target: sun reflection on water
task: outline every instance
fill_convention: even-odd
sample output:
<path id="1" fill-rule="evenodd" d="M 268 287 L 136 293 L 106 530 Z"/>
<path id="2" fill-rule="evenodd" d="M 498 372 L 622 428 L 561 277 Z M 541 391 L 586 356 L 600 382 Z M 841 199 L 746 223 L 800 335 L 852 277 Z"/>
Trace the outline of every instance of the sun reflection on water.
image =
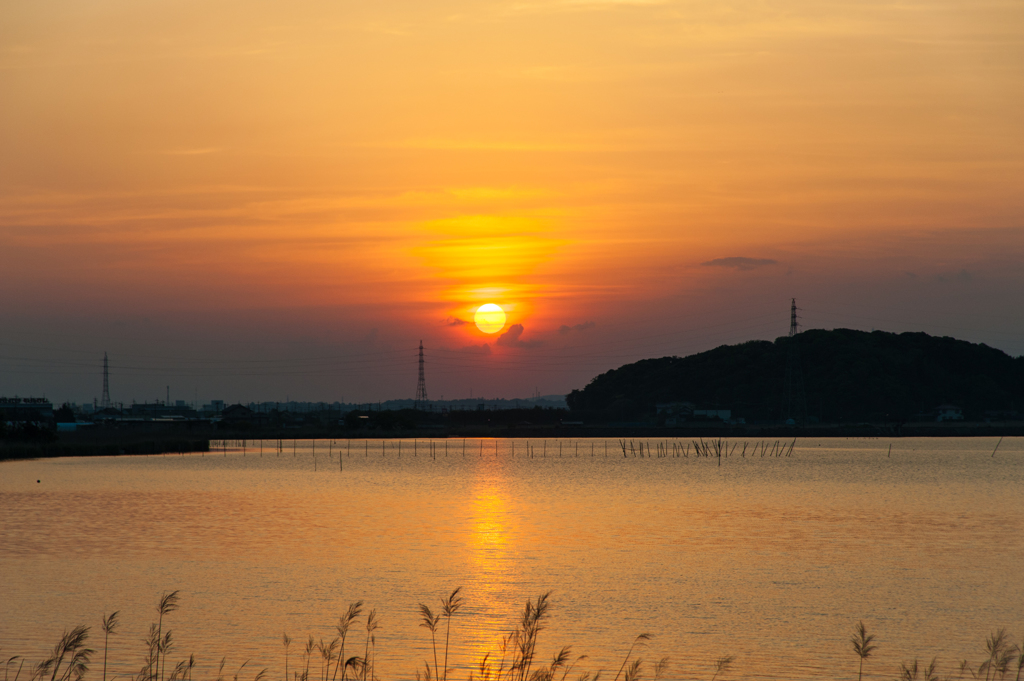
<path id="1" fill-rule="evenodd" d="M 472 491 L 469 551 L 475 574 L 474 596 L 481 616 L 480 636 L 475 636 L 470 657 L 476 663 L 488 653 L 494 656 L 496 643 L 495 634 L 508 628 L 511 624 L 510 607 L 519 575 L 517 556 L 517 539 L 520 529 L 507 476 L 508 471 L 502 463 L 494 460 L 483 459 L 476 468 Z"/>

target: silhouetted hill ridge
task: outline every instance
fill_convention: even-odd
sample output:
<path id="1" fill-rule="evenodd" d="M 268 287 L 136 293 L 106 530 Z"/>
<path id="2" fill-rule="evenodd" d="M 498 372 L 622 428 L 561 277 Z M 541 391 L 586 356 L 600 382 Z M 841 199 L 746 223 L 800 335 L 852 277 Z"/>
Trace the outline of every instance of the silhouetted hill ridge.
<path id="1" fill-rule="evenodd" d="M 572 390 L 566 401 L 573 412 L 595 412 L 613 419 L 655 414 L 655 404 L 678 401 L 693 402 L 698 408 L 728 409 L 752 422 L 784 419 L 787 357 L 795 346 L 803 379 L 807 415 L 823 422 L 876 421 L 904 421 L 921 414 L 931 414 L 939 404 L 952 404 L 962 408 L 966 419 L 979 419 L 992 410 L 1018 410 L 1024 407 L 1024 357 L 1013 358 L 1001 351 L 982 344 L 919 333 L 866 332 L 847 329 L 809 330 L 790 337 L 725 346 L 690 356 L 642 360 L 599 375 L 581 390 Z"/>

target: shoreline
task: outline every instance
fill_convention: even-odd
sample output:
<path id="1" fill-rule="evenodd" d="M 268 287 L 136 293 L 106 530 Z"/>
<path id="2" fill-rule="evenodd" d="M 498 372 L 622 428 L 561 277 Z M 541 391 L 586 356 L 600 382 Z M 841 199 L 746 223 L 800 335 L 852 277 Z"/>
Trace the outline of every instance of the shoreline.
<path id="1" fill-rule="evenodd" d="M 796 426 L 707 424 L 675 427 L 586 425 L 526 426 L 468 426 L 391 430 L 306 428 L 298 429 L 226 430 L 185 433 L 170 431 L 138 431 L 102 429 L 77 433 L 62 433 L 50 442 L 0 442 L 0 461 L 45 458 L 172 454 L 211 451 L 211 441 L 232 440 L 250 442 L 282 440 L 384 440 L 515 439 L 623 439 L 638 438 L 655 440 L 676 439 L 771 439 L 788 440 L 806 438 L 885 438 L 1024 437 L 1024 423 L 961 423 L 889 424 L 872 424 Z"/>

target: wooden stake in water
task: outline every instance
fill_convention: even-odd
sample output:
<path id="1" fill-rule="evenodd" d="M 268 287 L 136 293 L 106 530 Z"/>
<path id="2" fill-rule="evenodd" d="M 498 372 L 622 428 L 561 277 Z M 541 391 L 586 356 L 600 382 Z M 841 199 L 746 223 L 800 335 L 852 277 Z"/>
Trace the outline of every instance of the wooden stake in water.
<path id="1" fill-rule="evenodd" d="M 994 449 L 992 453 L 991 457 L 994 458 L 996 452 L 1002 441 L 1003 437 L 1001 436 Z"/>

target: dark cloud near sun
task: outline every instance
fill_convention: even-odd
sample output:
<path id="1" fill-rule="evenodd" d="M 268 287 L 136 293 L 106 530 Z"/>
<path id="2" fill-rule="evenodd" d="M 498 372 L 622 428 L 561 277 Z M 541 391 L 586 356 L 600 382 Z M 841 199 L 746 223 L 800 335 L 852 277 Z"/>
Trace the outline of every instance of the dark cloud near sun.
<path id="1" fill-rule="evenodd" d="M 726 257 L 724 258 L 718 258 L 701 263 L 702 266 L 706 266 L 732 268 L 743 271 L 747 271 L 766 266 L 777 265 L 777 261 L 772 259 L 739 257 Z"/>
<path id="2" fill-rule="evenodd" d="M 968 284 L 973 282 L 977 279 L 977 275 L 965 269 L 961 269 L 960 271 L 943 273 L 938 274 L 935 278 L 937 282 L 942 283 L 964 284 Z"/>
<path id="3" fill-rule="evenodd" d="M 490 345 L 486 343 L 479 345 L 470 345 L 459 348 L 459 352 L 462 353 L 476 355 L 491 355 L 491 350 Z"/>
<path id="4" fill-rule="evenodd" d="M 566 325 L 562 325 L 559 329 L 559 334 L 564 335 L 575 331 L 580 332 L 593 328 L 596 324 L 592 321 L 589 321 L 577 324 L 572 326 Z"/>
<path id="5" fill-rule="evenodd" d="M 496 345 L 504 347 L 510 347 L 527 348 L 539 346 L 542 341 L 525 341 L 520 339 L 525 330 L 523 324 L 515 324 L 510 326 L 506 332 L 502 334 L 496 341 Z"/>
<path id="6" fill-rule="evenodd" d="M 465 325 L 469 323 L 468 321 L 457 318 L 453 316 L 448 316 L 442 323 L 446 326 L 452 327 Z"/>

